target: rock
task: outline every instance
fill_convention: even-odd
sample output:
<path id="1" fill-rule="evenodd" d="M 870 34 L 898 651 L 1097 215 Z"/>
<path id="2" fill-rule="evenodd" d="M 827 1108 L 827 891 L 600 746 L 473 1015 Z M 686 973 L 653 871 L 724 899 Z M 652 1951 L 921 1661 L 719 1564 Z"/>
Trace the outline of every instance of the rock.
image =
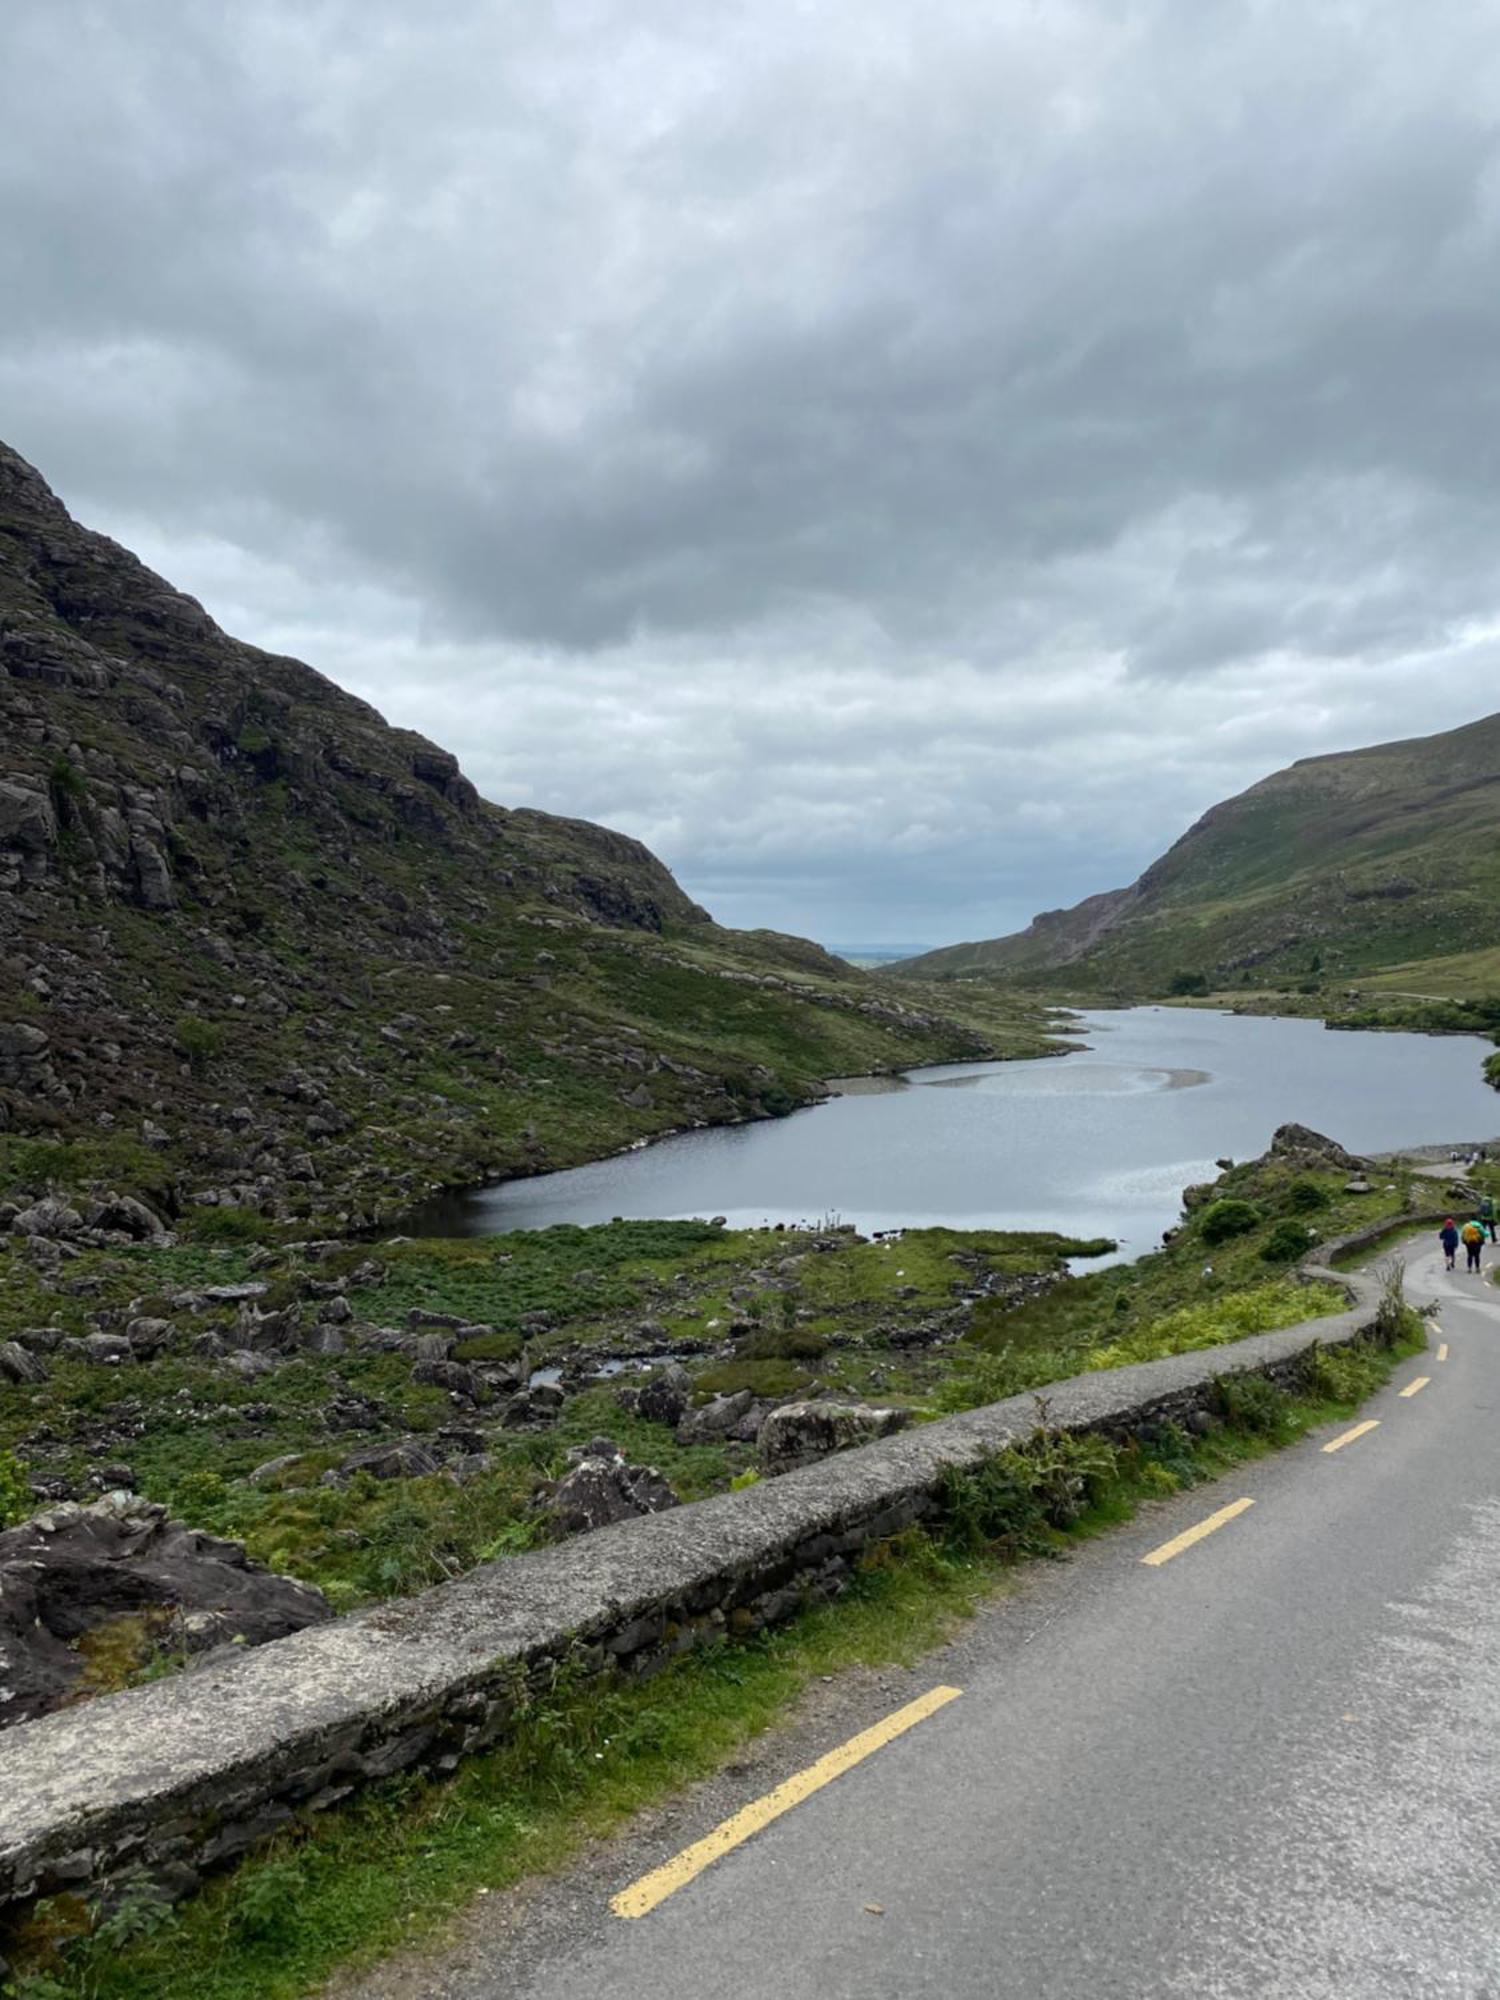
<path id="1" fill-rule="evenodd" d="M 41 1383 L 47 1379 L 47 1370 L 43 1362 L 16 1341 L 0 1342 L 0 1378 L 15 1384 L 28 1384 Z"/>
<path id="2" fill-rule="evenodd" d="M 73 1695 L 84 1665 L 72 1642 L 120 1615 L 161 1612 L 163 1635 L 173 1614 L 215 1614 L 227 1636 L 253 1646 L 328 1619 L 332 1614 L 320 1592 L 305 1584 L 272 1574 L 249 1561 L 241 1544 L 217 1539 L 169 1518 L 166 1508 L 118 1490 L 89 1506 L 62 1504 L 0 1535 L 0 1727 L 26 1721 L 65 1704 Z"/>
<path id="3" fill-rule="evenodd" d="M 417 1362 L 412 1371 L 412 1382 L 440 1387 L 468 1402 L 478 1404 L 486 1399 L 487 1393 L 486 1387 L 474 1370 L 454 1362 L 443 1360 L 426 1360 Z"/>
<path id="4" fill-rule="evenodd" d="M 309 1353 L 326 1357 L 336 1357 L 345 1353 L 349 1347 L 343 1328 L 320 1320 L 305 1331 L 301 1340 L 302 1349 Z"/>
<path id="5" fill-rule="evenodd" d="M 284 1485 L 290 1483 L 282 1481 L 282 1475 L 301 1463 L 303 1454 L 291 1452 L 266 1461 L 253 1469 L 247 1476 L 247 1483 L 256 1487 Z"/>
<path id="6" fill-rule="evenodd" d="M 464 1485 L 495 1470 L 496 1461 L 492 1454 L 482 1451 L 462 1454 L 442 1467 L 442 1476 L 458 1485 Z"/>
<path id="7" fill-rule="evenodd" d="M 158 1353 L 170 1343 L 175 1330 L 171 1322 L 161 1318 L 141 1317 L 128 1322 L 126 1330 L 126 1339 L 133 1355 L 139 1358 L 145 1358 Z"/>
<path id="8" fill-rule="evenodd" d="M 536 1502 L 552 1534 L 558 1538 L 589 1531 L 618 1521 L 679 1506 L 679 1499 L 663 1476 L 653 1468 L 629 1465 L 615 1442 L 601 1437 L 569 1454 L 577 1461 L 563 1479 L 539 1490 Z"/>
<path id="9" fill-rule="evenodd" d="M 97 1490 L 105 1492 L 132 1492 L 135 1486 L 135 1477 L 132 1469 L 127 1463 L 111 1462 L 90 1470 L 88 1477 L 89 1484 Z"/>
<path id="10" fill-rule="evenodd" d="M 15 1217 L 12 1227 L 15 1232 L 31 1237 L 61 1239 L 78 1235 L 85 1227 L 82 1215 L 60 1198 L 49 1196 L 24 1209 Z"/>
<path id="11" fill-rule="evenodd" d="M 59 829 L 46 791 L 35 790 L 16 782 L 0 781 L 0 848 L 13 848 L 30 855 L 44 855 L 56 845 Z"/>
<path id="12" fill-rule="evenodd" d="M 111 1194 L 91 1206 L 88 1218 L 90 1226 L 115 1232 L 139 1241 L 160 1241 L 169 1234 L 165 1224 L 145 1204 L 134 1197 Z"/>
<path id="13" fill-rule="evenodd" d="M 758 1439 L 758 1454 L 763 1472 L 777 1476 L 837 1451 L 858 1446 L 893 1433 L 909 1423 L 908 1411 L 826 1401 L 790 1403 L 772 1411 L 765 1420 Z"/>
<path id="14" fill-rule="evenodd" d="M 720 1442 L 732 1436 L 740 1422 L 752 1409 L 755 1399 L 751 1391 L 743 1390 L 730 1395 L 719 1396 L 701 1408 L 690 1412 L 682 1419 L 678 1432 L 679 1442 L 685 1444 Z"/>
<path id="15" fill-rule="evenodd" d="M 245 1349 L 231 1351 L 224 1358 L 224 1366 L 247 1380 L 259 1379 L 273 1372 L 276 1365 L 269 1355 Z"/>
<path id="16" fill-rule="evenodd" d="M 429 1333 L 416 1336 L 413 1350 L 418 1362 L 447 1361 L 455 1343 L 455 1337 L 445 1333 Z"/>
<path id="17" fill-rule="evenodd" d="M 14 1066 L 39 1061 L 49 1046 L 49 1038 L 45 1031 L 30 1022 L 2 1022 L 0 1026 L 0 1066 Z"/>
<path id="18" fill-rule="evenodd" d="M 1373 1192 L 1371 1184 L 1363 1178 L 1353 1178 L 1344 1184 L 1343 1193 L 1351 1195 L 1366 1195 Z"/>
<path id="19" fill-rule="evenodd" d="M 505 1428 L 515 1428 L 538 1423 L 550 1423 L 555 1421 L 565 1401 L 565 1392 L 557 1384 L 537 1384 L 523 1391 L 513 1399 L 506 1409 L 502 1421 Z"/>
<path id="20" fill-rule="evenodd" d="M 81 1338 L 67 1339 L 61 1344 L 61 1351 L 96 1366 L 117 1366 L 133 1361 L 136 1357 L 129 1341 L 125 1336 L 94 1332 Z"/>
<path id="21" fill-rule="evenodd" d="M 380 1480 L 428 1476 L 440 1470 L 440 1460 L 430 1447 L 414 1437 L 394 1442 L 370 1446 L 357 1451 L 339 1465 L 333 1476 L 341 1481 L 363 1471 Z"/>
<path id="22" fill-rule="evenodd" d="M 680 1364 L 672 1363 L 653 1372 L 649 1379 L 639 1387 L 636 1397 L 636 1408 L 639 1415 L 647 1420 L 674 1427 L 680 1423 L 688 1407 L 691 1394 L 691 1378 Z"/>
<path id="23" fill-rule="evenodd" d="M 1318 1167 L 1354 1173 L 1362 1172 L 1364 1162 L 1327 1137 L 1299 1124 L 1287 1123 L 1278 1128 L 1272 1138 L 1269 1155 L 1279 1159 L 1290 1160 L 1302 1167 Z"/>
<path id="24" fill-rule="evenodd" d="M 1205 1205 L 1215 1198 L 1217 1191 L 1215 1183 L 1199 1183 L 1189 1185 L 1182 1190 L 1181 1200 L 1183 1208 L 1190 1212 Z"/>

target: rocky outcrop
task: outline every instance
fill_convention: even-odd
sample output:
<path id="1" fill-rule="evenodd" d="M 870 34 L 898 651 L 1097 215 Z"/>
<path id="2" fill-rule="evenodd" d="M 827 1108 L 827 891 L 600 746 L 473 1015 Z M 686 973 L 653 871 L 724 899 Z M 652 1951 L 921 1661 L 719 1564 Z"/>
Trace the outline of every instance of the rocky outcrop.
<path id="1" fill-rule="evenodd" d="M 1278 1128 L 1273 1135 L 1267 1155 L 1268 1159 L 1292 1163 L 1301 1168 L 1337 1171 L 1361 1175 L 1368 1163 L 1352 1154 L 1332 1139 L 1300 1124 L 1287 1123 Z"/>
<path id="2" fill-rule="evenodd" d="M 190 1656 L 222 1644 L 259 1645 L 332 1617 L 326 1601 L 314 1587 L 270 1573 L 249 1561 L 241 1544 L 212 1537 L 169 1518 L 166 1508 L 118 1491 L 90 1505 L 61 1505 L 0 1534 L 0 1729 L 40 1716 L 70 1700 L 84 1674 L 85 1660 L 78 1643 L 115 1620 L 138 1618 L 164 1649 Z"/>

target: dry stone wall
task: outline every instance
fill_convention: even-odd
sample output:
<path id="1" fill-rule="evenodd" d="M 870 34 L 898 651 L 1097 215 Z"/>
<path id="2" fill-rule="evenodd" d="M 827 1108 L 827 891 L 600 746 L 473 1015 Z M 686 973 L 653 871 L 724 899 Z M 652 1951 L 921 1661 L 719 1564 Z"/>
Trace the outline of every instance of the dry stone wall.
<path id="1" fill-rule="evenodd" d="M 507 1731 L 523 1696 L 566 1661 L 585 1671 L 644 1672 L 709 1636 L 743 1636 L 841 1591 L 864 1549 L 940 1512 L 948 1476 L 1037 1434 L 1040 1406 L 1029 1394 L 904 1432 L 748 1489 L 607 1527 L 569 1543 L 488 1565 L 418 1596 L 300 1632 L 231 1661 L 18 1725 L 0 1737 L 0 1905 L 68 1888 L 93 1895 L 142 1879 L 166 1895 L 188 1894 L 203 1874 L 290 1823 L 401 1769 L 448 1770 Z M 1353 1303 L 1346 1313 L 1209 1350 L 1073 1378 L 1047 1390 L 1045 1423 L 1053 1430 L 1125 1436 L 1208 1407 L 1217 1378 L 1251 1372 L 1294 1381 L 1316 1349 L 1364 1339 L 1374 1331 L 1380 1288 L 1368 1277 L 1313 1267 L 1304 1274 L 1342 1283 Z"/>

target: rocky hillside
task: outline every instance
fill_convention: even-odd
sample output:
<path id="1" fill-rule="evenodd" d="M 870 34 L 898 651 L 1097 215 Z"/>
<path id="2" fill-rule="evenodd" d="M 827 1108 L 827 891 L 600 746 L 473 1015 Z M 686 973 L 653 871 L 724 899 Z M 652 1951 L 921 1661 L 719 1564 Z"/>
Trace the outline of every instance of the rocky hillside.
<path id="1" fill-rule="evenodd" d="M 993 971 L 1027 984 L 1078 989 L 1163 992 L 1173 984 L 1270 985 L 1311 977 L 1336 980 L 1500 944 L 1500 898 L 1494 893 L 1493 857 L 1500 832 L 1500 714 L 1444 734 L 1298 762 L 1212 809 L 1130 888 L 1094 896 L 1072 909 L 1042 914 L 1023 934 L 951 947 L 902 963 L 901 975 L 929 978 Z"/>
<path id="2" fill-rule="evenodd" d="M 913 1006 L 806 942 L 719 930 L 642 845 L 592 824 L 484 803 L 448 752 L 401 730 L 303 664 L 240 643 L 118 545 L 75 524 L 35 470 L 0 445 L 0 1193 L 31 1199 L 51 1186 L 131 1192 L 228 1237 L 267 1216 L 353 1222 L 393 1213 L 436 1187 L 576 1162 L 669 1127 L 769 1115 L 810 1099 L 826 1074 L 987 1051 L 993 1034 Z M 1007 1046 L 1032 1051 L 1042 1038 L 1028 1025 Z"/>

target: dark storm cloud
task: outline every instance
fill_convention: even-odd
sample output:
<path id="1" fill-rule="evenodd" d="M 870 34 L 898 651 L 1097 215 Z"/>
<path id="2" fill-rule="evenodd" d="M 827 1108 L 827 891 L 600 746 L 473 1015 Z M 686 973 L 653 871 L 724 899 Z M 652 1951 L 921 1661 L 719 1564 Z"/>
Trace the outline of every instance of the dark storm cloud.
<path id="1" fill-rule="evenodd" d="M 400 717 L 454 743 L 487 790 L 627 823 L 731 915 L 857 937 L 986 931 L 1130 874 L 1208 802 L 1291 756 L 1450 722 L 1493 706 L 1500 304 L 1496 251 L 1500 28 L 1480 0 L 1346 6 L 1109 0 L 1053 5 L 662 4 L 247 0 L 241 5 L 10 0 L 0 32 L 0 426 L 66 493 L 253 637 L 302 652 Z"/>

